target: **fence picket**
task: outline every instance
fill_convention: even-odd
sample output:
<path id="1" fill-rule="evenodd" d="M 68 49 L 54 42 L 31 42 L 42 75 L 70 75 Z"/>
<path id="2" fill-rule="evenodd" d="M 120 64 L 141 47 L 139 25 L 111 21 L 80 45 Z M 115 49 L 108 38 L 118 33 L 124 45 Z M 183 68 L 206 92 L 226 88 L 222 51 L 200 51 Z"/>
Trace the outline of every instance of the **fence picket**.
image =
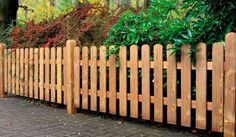
<path id="1" fill-rule="evenodd" d="M 163 49 L 162 45 L 155 45 L 154 48 L 154 99 L 154 120 L 159 122 L 163 122 Z"/>
<path id="2" fill-rule="evenodd" d="M 15 74 L 16 80 L 16 95 L 20 95 L 19 87 L 20 81 L 19 82 L 20 78 L 19 80 L 20 76 L 20 61 L 19 63 L 20 57 L 20 49 L 16 49 L 16 76 Z M 6 71 L 5 74 L 7 74 Z"/>
<path id="3" fill-rule="evenodd" d="M 141 51 L 142 49 L 142 119 L 146 120 L 150 120 L 150 102 L 151 104 L 150 99 L 151 101 L 150 96 L 150 49 L 149 45 L 143 45 Z"/>
<path id="4" fill-rule="evenodd" d="M 57 103 L 62 104 L 62 49 L 63 48 L 59 47 L 57 49 Z"/>
<path id="5" fill-rule="evenodd" d="M 181 125 L 183 126 L 190 127 L 191 125 L 191 59 L 188 55 L 188 54 L 190 50 L 190 46 L 188 45 L 184 45 L 182 46 L 181 55 L 181 68 L 182 66 L 181 73 L 181 99 L 182 103 L 181 110 Z"/>
<path id="6" fill-rule="evenodd" d="M 12 82 L 11 79 L 12 81 L 11 76 L 12 76 L 11 73 L 11 66 L 12 68 L 11 64 L 12 66 L 11 62 L 12 63 L 11 59 L 12 53 L 11 49 L 8 49 L 8 54 L 7 52 L 8 56 L 7 54 L 8 62 L 8 73 L 7 71 L 8 77 L 8 85 L 7 89 L 8 93 L 12 93 L 11 86 L 12 88 Z"/>
<path id="7" fill-rule="evenodd" d="M 29 80 L 29 76 L 28 78 L 29 72 L 28 70 L 29 68 L 28 64 L 29 66 L 29 49 L 27 48 L 25 48 L 24 61 L 24 71 L 25 69 L 24 73 L 25 71 L 24 76 L 24 87 L 25 97 L 29 97 L 29 82 L 28 84 Z"/>
<path id="8" fill-rule="evenodd" d="M 74 50 L 74 103 L 75 107 L 79 108 L 80 106 L 80 90 L 81 92 L 80 88 L 81 90 L 80 80 L 81 76 L 80 78 L 80 47 L 75 47 Z"/>
<path id="9" fill-rule="evenodd" d="M 88 95 L 89 97 L 88 90 L 88 83 L 89 85 L 88 80 L 89 76 L 88 75 L 89 65 L 88 61 L 89 55 L 88 47 L 84 46 L 82 49 L 82 108 L 84 109 L 88 109 L 89 105 L 88 107 Z"/>
<path id="10" fill-rule="evenodd" d="M 8 89 L 7 91 L 8 85 L 8 77 L 7 79 L 8 73 L 7 74 L 8 71 L 7 67 L 8 63 L 8 60 L 7 55 L 8 57 L 7 50 L 8 49 L 4 49 L 4 92 L 7 93 Z"/>
<path id="11" fill-rule="evenodd" d="M 0 70 L 0 98 L 1 98 L 5 97 L 4 88 L 4 46 L 6 45 L 0 44 L 0 67 L 1 65 Z"/>
<path id="12" fill-rule="evenodd" d="M 51 55 L 50 57 L 51 61 L 50 65 L 51 63 L 51 73 L 49 74 L 51 77 L 51 82 L 50 80 L 51 86 L 51 102 L 55 102 L 56 100 L 56 87 L 55 83 L 56 79 L 56 50 L 54 46 L 52 49 L 51 47 Z"/>
<path id="13" fill-rule="evenodd" d="M 39 99 L 39 89 L 38 91 L 39 87 L 39 49 L 37 48 L 35 48 L 33 52 L 34 52 L 34 65 L 33 63 L 34 67 L 33 66 L 34 70 L 34 77 L 33 75 L 34 81 L 34 97 L 35 99 Z"/>
<path id="14" fill-rule="evenodd" d="M 123 116 L 127 116 L 127 50 L 126 46 L 121 46 L 123 47 L 120 47 L 119 59 L 120 63 L 119 72 L 119 87 L 120 85 L 119 91 L 120 89 L 119 94 L 119 104 L 120 102 L 119 107 L 120 115 Z"/>
<path id="15" fill-rule="evenodd" d="M 117 106 L 116 101 L 117 97 L 116 84 L 116 79 L 117 75 L 116 68 L 116 57 L 115 55 L 111 55 L 109 58 L 109 113 L 112 114 L 116 114 L 116 109 L 117 107 L 116 104 Z M 112 46 L 111 48 L 113 48 Z"/>
<path id="16" fill-rule="evenodd" d="M 62 69 L 63 69 L 62 74 L 62 82 L 65 88 L 65 83 L 67 80 L 67 76 L 65 74 L 67 73 L 66 60 L 66 56 L 67 50 L 66 52 L 67 48 L 65 47 L 63 47 L 62 54 L 62 59 L 65 61 L 63 65 L 61 66 L 63 66 Z M 63 100 L 63 104 L 66 105 L 67 103 L 67 92 L 66 94 L 67 90 L 63 90 L 62 93 Z"/>
<path id="17" fill-rule="evenodd" d="M 93 111 L 97 111 L 97 48 L 96 46 L 92 46 L 91 49 L 91 56 L 90 54 L 91 62 L 91 110 Z"/>
<path id="18" fill-rule="evenodd" d="M 50 86 L 49 88 L 50 84 L 50 80 L 49 82 L 50 78 L 50 66 L 49 62 L 50 58 L 50 50 L 47 46 L 47 48 L 45 48 L 45 61 L 44 59 L 45 65 L 45 99 L 46 101 L 50 101 Z"/>
<path id="19" fill-rule="evenodd" d="M 7 72 L 7 63 L 8 65 L 7 61 L 8 57 L 7 59 L 7 49 L 4 49 L 4 58 L 3 56 L 4 60 L 4 72 L 5 70 L 4 77 L 4 92 L 7 93 L 7 80 L 8 82 L 7 75 L 8 75 Z"/>
<path id="20" fill-rule="evenodd" d="M 32 98 L 34 97 L 33 90 L 33 83 L 34 85 L 33 80 L 34 69 L 33 62 L 34 58 L 33 57 L 33 48 L 30 48 L 29 51 L 29 62 L 28 60 L 29 64 L 29 97 Z"/>
<path id="21" fill-rule="evenodd" d="M 15 65 L 16 61 L 16 51 L 14 50 L 12 50 L 12 77 L 11 75 L 12 79 L 12 94 L 16 94 L 16 63 Z"/>
<path id="22" fill-rule="evenodd" d="M 196 65 L 196 128 L 201 129 L 206 129 L 206 102 L 207 82 L 207 67 L 206 46 L 204 43 L 202 43 L 198 45 L 199 50 L 196 55 L 197 60 Z"/>
<path id="23" fill-rule="evenodd" d="M 23 86 L 24 78 L 24 49 L 22 49 L 24 48 L 20 49 L 20 95 L 23 96 L 24 96 L 24 84 Z"/>
<path id="24" fill-rule="evenodd" d="M 107 103 L 106 98 L 106 75 L 107 77 L 106 72 L 107 74 L 106 69 L 107 64 L 106 59 L 106 48 L 105 46 L 101 46 L 99 49 L 99 54 L 100 58 L 99 59 L 101 63 L 99 69 L 100 76 L 99 81 L 100 79 L 99 83 L 100 82 L 99 88 L 100 86 L 100 112 L 104 112 L 105 114 L 106 110 L 106 105 L 107 105 L 106 101 Z"/>
<path id="25" fill-rule="evenodd" d="M 224 137 L 235 137 L 236 135 L 236 34 L 234 33 L 229 33 L 228 35 L 227 33 L 225 40 L 226 44 L 225 57 L 226 64 L 225 65 L 225 84 L 224 103 Z"/>
<path id="26" fill-rule="evenodd" d="M 39 50 L 40 54 L 39 55 L 39 82 L 40 80 L 39 87 L 39 98 L 40 100 L 44 100 L 45 93 L 44 92 L 44 48 L 40 48 Z"/>
<path id="27" fill-rule="evenodd" d="M 139 97 L 138 90 L 138 47 L 136 45 L 132 45 L 130 48 L 130 63 L 131 61 L 130 70 L 130 92 L 131 98 L 130 103 L 130 107 L 131 113 L 130 111 L 130 116 L 134 118 L 138 118 L 138 95 Z"/>
<path id="28" fill-rule="evenodd" d="M 177 120 L 176 121 L 177 117 L 177 95 L 176 91 L 177 79 L 177 74 L 176 69 L 177 71 L 176 63 L 176 59 L 175 55 L 171 55 L 172 51 L 171 50 L 167 50 L 167 63 L 168 67 L 167 72 L 167 123 L 172 124 L 176 124 Z M 168 45 L 167 48 L 168 49 L 172 47 L 172 45 Z"/>
<path id="29" fill-rule="evenodd" d="M 213 46 L 213 51 L 212 56 L 213 60 L 212 61 L 213 65 L 212 76 L 212 114 L 212 129 L 213 131 L 222 132 L 223 130 L 223 102 L 224 80 L 223 82 L 224 78 L 224 46 L 220 43 L 215 43 Z"/>

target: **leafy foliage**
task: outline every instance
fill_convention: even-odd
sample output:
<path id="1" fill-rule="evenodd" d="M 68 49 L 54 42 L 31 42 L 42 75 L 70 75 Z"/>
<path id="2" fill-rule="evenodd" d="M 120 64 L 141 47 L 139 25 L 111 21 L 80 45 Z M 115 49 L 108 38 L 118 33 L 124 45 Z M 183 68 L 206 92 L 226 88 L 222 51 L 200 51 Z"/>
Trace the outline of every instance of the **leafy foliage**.
<path id="1" fill-rule="evenodd" d="M 200 42 L 205 42 L 209 45 L 217 41 L 222 41 L 226 33 L 232 31 L 236 31 L 236 20 L 235 16 L 236 10 L 236 1 L 232 0 L 225 1 L 221 0 L 213 1 L 215 0 L 202 0 L 198 1 L 192 0 L 184 0 L 180 3 L 179 0 L 152 0 L 151 7 L 146 11 L 142 10 L 141 12 L 137 14 L 129 12 L 120 17 L 117 23 L 111 29 L 108 33 L 108 37 L 104 43 L 107 46 L 111 45 L 115 45 L 115 48 L 109 51 L 107 55 L 117 54 L 121 45 L 129 46 L 133 44 L 141 45 L 145 43 L 146 44 L 152 45 L 155 43 L 160 43 L 164 45 L 171 43 L 173 44 L 172 49 L 174 53 L 179 53 L 181 45 L 186 44 L 192 45 L 190 53 L 194 62 L 196 61 L 194 57 L 197 50 L 197 44 Z"/>

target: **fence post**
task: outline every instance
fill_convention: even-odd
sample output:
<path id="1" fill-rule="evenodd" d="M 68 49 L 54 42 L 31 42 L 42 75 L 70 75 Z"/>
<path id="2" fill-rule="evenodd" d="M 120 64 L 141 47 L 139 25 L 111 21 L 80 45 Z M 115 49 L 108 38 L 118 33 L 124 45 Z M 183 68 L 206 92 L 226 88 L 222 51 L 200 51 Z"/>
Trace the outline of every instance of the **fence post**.
<path id="1" fill-rule="evenodd" d="M 1 44 L 0 42 L 0 98 L 1 98 L 5 97 L 4 88 L 4 44 Z"/>
<path id="2" fill-rule="evenodd" d="M 224 137 L 235 137 L 236 135 L 236 112 L 235 114 L 236 108 L 236 101 L 235 103 L 236 95 L 236 33 L 229 33 L 228 35 L 227 33 L 225 40 L 226 44 L 225 57 L 225 85 L 224 104 Z"/>
<path id="3" fill-rule="evenodd" d="M 76 108 L 74 106 L 74 78 L 73 74 L 74 70 L 73 71 L 74 66 L 73 68 L 74 60 L 73 62 L 74 56 L 74 48 L 76 45 L 76 41 L 72 40 L 68 40 L 66 43 L 66 52 L 65 50 L 66 54 L 65 59 L 66 75 L 65 73 L 66 77 L 65 84 L 66 84 L 66 88 L 65 91 L 66 89 L 67 101 L 67 112 L 70 114 L 75 114 L 76 112 Z"/>

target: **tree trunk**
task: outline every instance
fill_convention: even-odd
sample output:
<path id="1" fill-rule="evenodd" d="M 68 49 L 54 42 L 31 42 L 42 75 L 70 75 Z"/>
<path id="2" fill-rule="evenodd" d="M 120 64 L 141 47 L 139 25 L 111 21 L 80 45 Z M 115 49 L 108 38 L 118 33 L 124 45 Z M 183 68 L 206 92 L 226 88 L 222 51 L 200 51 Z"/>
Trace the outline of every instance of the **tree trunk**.
<path id="1" fill-rule="evenodd" d="M 0 33 L 4 33 L 3 32 L 8 26 L 8 25 L 13 23 L 14 26 L 16 23 L 17 9 L 18 11 L 19 4 L 18 0 L 0 0 Z"/>

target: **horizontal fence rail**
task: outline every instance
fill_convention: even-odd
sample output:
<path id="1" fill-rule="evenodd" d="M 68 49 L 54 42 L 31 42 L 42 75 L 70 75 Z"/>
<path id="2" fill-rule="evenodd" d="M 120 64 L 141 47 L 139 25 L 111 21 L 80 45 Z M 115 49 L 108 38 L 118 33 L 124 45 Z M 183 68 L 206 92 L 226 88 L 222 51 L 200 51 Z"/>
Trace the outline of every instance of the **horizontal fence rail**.
<path id="1" fill-rule="evenodd" d="M 181 56 L 170 55 L 171 51 L 158 44 L 151 47 L 147 45 L 143 45 L 140 49 L 135 45 L 128 47 L 122 46 L 117 57 L 113 55 L 106 59 L 106 47 L 102 46 L 98 47 L 94 46 L 90 47 L 77 47 L 75 41 L 67 41 L 66 47 L 48 48 L 38 48 L 4 49 L 0 45 L 0 74 L 0 97 L 4 97 L 4 93 L 8 93 L 36 99 L 48 101 L 67 105 L 67 110 L 69 114 L 74 114 L 78 108 L 129 117 L 165 123 L 206 130 L 206 129 L 218 132 L 224 132 L 224 136 L 235 137 L 235 111 L 236 67 L 236 33 L 231 33 L 226 36 L 226 47 L 221 43 L 215 43 L 212 48 L 212 52 L 207 50 L 206 44 L 202 43 L 198 44 L 199 50 L 196 56 L 197 63 L 193 65 L 188 54 L 190 50 L 190 45 L 183 45 L 181 51 Z M 206 56 L 211 52 L 212 57 Z M 169 44 L 167 48 L 172 47 Z"/>

